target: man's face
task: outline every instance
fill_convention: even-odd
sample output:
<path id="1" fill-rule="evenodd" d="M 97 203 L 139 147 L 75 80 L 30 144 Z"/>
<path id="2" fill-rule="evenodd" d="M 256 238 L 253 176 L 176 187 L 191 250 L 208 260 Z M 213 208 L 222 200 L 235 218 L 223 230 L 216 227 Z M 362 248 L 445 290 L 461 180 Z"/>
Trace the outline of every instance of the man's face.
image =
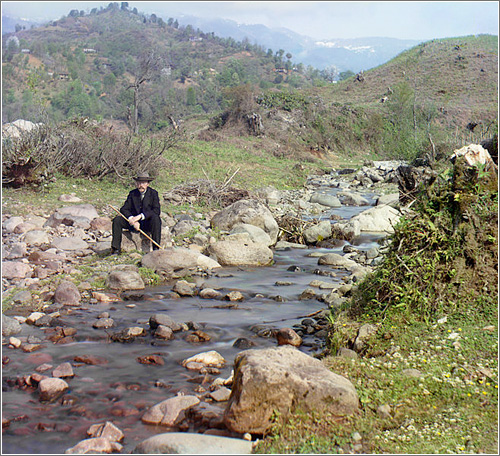
<path id="1" fill-rule="evenodd" d="M 142 193 L 144 193 L 149 185 L 149 182 L 147 181 L 136 181 L 136 188 Z"/>

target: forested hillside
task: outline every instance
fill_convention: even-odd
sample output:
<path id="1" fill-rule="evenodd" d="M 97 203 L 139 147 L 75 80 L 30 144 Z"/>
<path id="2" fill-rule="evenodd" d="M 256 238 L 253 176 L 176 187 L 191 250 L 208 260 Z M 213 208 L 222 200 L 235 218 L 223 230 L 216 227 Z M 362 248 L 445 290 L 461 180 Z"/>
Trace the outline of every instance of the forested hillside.
<path id="1" fill-rule="evenodd" d="M 251 44 L 247 41 L 238 42 L 231 38 L 219 38 L 212 33 L 208 34 L 189 26 L 179 27 L 177 20 L 171 19 L 165 21 L 153 15 L 145 15 L 122 4 L 112 3 L 107 8 L 93 9 L 89 14 L 73 10 L 65 17 L 44 26 L 5 35 L 3 50 L 3 123 L 21 118 L 35 120 L 41 103 L 45 106 L 51 119 L 60 120 L 74 116 L 121 119 L 126 123 L 137 102 L 140 125 L 151 130 L 159 129 L 171 117 L 177 119 L 193 114 L 209 113 L 222 108 L 224 88 L 250 83 L 264 89 L 271 87 L 299 87 L 326 82 L 320 71 L 293 64 L 292 56 L 283 49 L 273 50 Z M 134 93 L 140 97 L 134 101 Z"/>

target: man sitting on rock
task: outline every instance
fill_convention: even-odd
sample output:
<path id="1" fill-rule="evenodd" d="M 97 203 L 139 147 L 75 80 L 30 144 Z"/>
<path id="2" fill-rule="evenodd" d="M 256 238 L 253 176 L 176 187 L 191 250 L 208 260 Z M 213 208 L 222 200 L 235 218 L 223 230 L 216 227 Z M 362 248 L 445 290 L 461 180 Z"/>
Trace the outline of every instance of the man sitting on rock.
<path id="1" fill-rule="evenodd" d="M 140 230 L 150 233 L 153 241 L 153 250 L 159 249 L 161 237 L 160 203 L 158 192 L 148 185 L 153 180 L 148 173 L 140 173 L 135 179 L 136 185 L 136 189 L 130 191 L 126 200 L 120 211 L 125 217 L 117 216 L 113 219 L 111 251 L 112 254 L 121 254 L 122 231 L 126 229 L 134 231 Z"/>

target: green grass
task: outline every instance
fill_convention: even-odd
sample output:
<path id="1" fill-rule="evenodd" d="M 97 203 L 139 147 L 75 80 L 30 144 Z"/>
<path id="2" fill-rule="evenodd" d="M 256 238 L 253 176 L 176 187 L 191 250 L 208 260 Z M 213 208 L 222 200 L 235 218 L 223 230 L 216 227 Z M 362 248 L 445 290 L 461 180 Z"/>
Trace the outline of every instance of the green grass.
<path id="1" fill-rule="evenodd" d="M 299 413 L 288 419 L 279 418 L 270 435 L 262 440 L 257 447 L 257 453 L 282 453 L 291 454 L 322 453 L 335 454 L 351 452 L 355 443 L 352 436 L 356 431 L 362 436 L 362 452 L 380 454 L 447 454 L 480 453 L 497 454 L 498 408 L 498 337 L 496 319 L 451 319 L 439 325 L 436 321 L 429 325 L 402 317 L 399 321 L 384 320 L 374 340 L 370 340 L 369 355 L 353 360 L 331 356 L 323 360 L 331 370 L 349 379 L 357 390 L 361 404 L 359 414 L 340 422 L 327 415 L 306 416 Z M 383 418 L 376 412 L 380 405 L 390 405 L 391 418 Z M 410 368 L 419 370 L 422 375 L 419 379 L 405 376 L 401 372 Z M 483 330 L 488 325 L 495 325 L 495 331 Z"/>

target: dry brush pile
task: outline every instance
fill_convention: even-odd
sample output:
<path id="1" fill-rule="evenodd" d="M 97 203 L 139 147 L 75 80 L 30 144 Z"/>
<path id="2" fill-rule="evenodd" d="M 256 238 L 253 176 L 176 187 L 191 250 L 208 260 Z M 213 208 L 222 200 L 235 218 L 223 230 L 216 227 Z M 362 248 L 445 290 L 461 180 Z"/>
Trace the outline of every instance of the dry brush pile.
<path id="1" fill-rule="evenodd" d="M 146 171 L 154 176 L 159 168 L 168 166 L 162 154 L 178 142 L 183 133 L 177 130 L 155 137 L 116 132 L 101 123 L 81 119 L 57 125 L 42 125 L 16 138 L 3 138 L 2 185 L 18 188 L 27 185 L 38 186 L 52 179 L 57 172 L 73 178 L 79 177 L 101 179 L 108 176 L 129 180 L 137 171 Z"/>

